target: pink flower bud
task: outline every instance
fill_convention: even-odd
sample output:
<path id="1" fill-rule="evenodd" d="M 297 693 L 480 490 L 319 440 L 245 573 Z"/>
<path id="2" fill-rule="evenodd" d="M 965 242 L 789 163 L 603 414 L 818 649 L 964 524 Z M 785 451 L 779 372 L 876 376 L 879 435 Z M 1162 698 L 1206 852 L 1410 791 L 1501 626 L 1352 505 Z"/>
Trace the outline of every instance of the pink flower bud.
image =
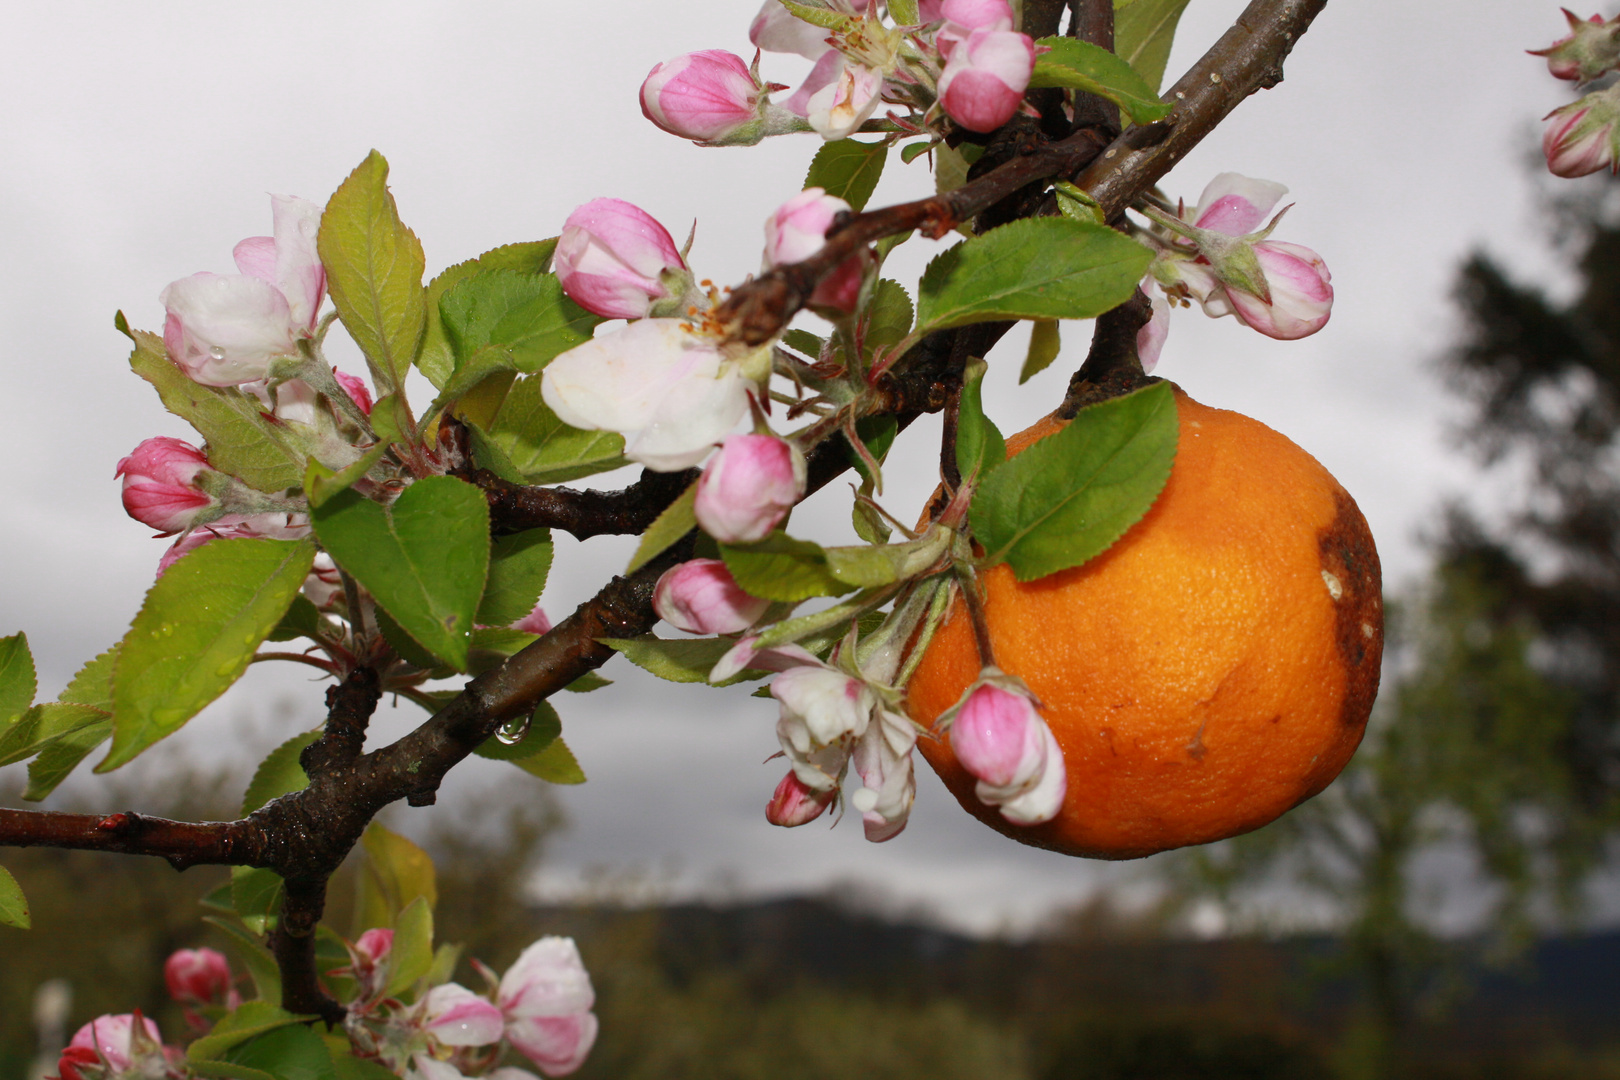
<path id="1" fill-rule="evenodd" d="M 957 46 L 976 30 L 1012 31 L 1014 27 L 1013 13 L 1007 0 L 943 0 L 938 9 L 939 16 L 946 21 L 935 36 L 935 47 L 947 62 Z"/>
<path id="2" fill-rule="evenodd" d="M 369 967 L 373 967 L 386 961 L 391 953 L 394 931 L 387 928 L 373 928 L 363 932 L 354 944 L 353 950 L 359 962 Z"/>
<path id="3" fill-rule="evenodd" d="M 1543 148 L 1550 172 L 1565 178 L 1575 178 L 1608 168 L 1613 172 L 1620 171 L 1620 140 L 1617 136 L 1620 105 L 1615 96 L 1616 88 L 1594 93 L 1549 114 L 1545 119 L 1551 121 L 1543 137 Z"/>
<path id="4" fill-rule="evenodd" d="M 969 130 L 984 133 L 993 131 L 1009 121 L 1019 108 L 1032 74 L 1035 60 L 1033 41 L 1026 35 L 1008 30 L 975 30 L 953 50 L 938 83 L 939 100 L 944 110 L 956 123 Z"/>
<path id="5" fill-rule="evenodd" d="M 135 1013 L 100 1016 L 81 1027 L 70 1041 L 69 1048 L 84 1048 L 99 1054 L 101 1059 L 114 1072 L 128 1071 L 137 1059 L 149 1056 L 142 1052 L 142 1043 L 156 1045 L 161 1043 L 161 1036 L 156 1023 Z M 142 1030 L 139 1036 L 135 1030 L 137 1022 Z"/>
<path id="6" fill-rule="evenodd" d="M 597 1036 L 598 1022 L 593 1012 L 594 991 L 573 939 L 547 936 L 529 946 L 500 980 L 496 1001 L 506 1020 L 506 1039 L 549 1076 L 563 1076 L 576 1070 L 586 1057 Z"/>
<path id="7" fill-rule="evenodd" d="M 373 407 L 373 400 L 369 389 L 364 380 L 341 371 L 334 367 L 333 374 L 338 383 L 363 414 L 370 417 Z"/>
<path id="8" fill-rule="evenodd" d="M 1226 295 L 1239 321 L 1274 339 L 1291 340 L 1305 337 L 1321 329 L 1329 320 L 1334 295 L 1329 270 L 1318 254 L 1302 245 L 1263 240 L 1253 246 L 1271 295 L 1269 302 L 1241 289 L 1227 287 Z"/>
<path id="9" fill-rule="evenodd" d="M 950 725 L 950 746 L 963 767 L 978 779 L 976 794 L 983 803 L 1000 807 L 1003 817 L 1018 824 L 1036 824 L 1053 818 L 1061 808 L 1067 781 L 1061 751 L 1049 729 L 1027 696 L 1007 690 L 993 682 L 984 682 L 972 691 Z"/>
<path id="10" fill-rule="evenodd" d="M 751 596 L 739 588 L 723 561 L 712 559 L 693 559 L 672 568 L 663 574 L 655 587 L 653 606 L 658 616 L 678 629 L 691 633 L 710 635 L 740 632 L 753 624 L 769 607 L 770 601 Z"/>
<path id="11" fill-rule="evenodd" d="M 723 50 L 706 50 L 686 54 L 654 66 L 639 91 L 642 110 L 648 120 L 669 133 L 707 145 L 733 145 L 758 143 L 765 133 L 761 117 L 766 100 L 764 91 L 741 58 Z"/>
<path id="12" fill-rule="evenodd" d="M 665 273 L 684 273 L 687 268 L 669 232 L 645 211 L 620 199 L 600 198 L 580 206 L 569 215 L 556 247 L 553 266 L 566 295 L 588 310 L 605 318 L 641 319 L 648 314 L 653 301 L 670 297 L 672 292 L 664 280 Z"/>
<path id="13" fill-rule="evenodd" d="M 122 502 L 130 516 L 164 534 L 180 532 L 214 516 L 219 501 L 196 484 L 199 475 L 211 471 L 201 451 L 176 438 L 155 437 L 144 441 L 129 455 L 118 462 L 114 477 L 123 477 Z"/>
<path id="14" fill-rule="evenodd" d="M 765 538 L 804 493 L 806 478 L 804 456 L 795 446 L 774 436 L 748 434 L 727 437 L 700 477 L 696 491 L 695 516 L 705 532 L 722 543 L 748 543 Z"/>
<path id="15" fill-rule="evenodd" d="M 809 822 L 821 815 L 837 796 L 835 787 L 820 792 L 807 787 L 798 777 L 794 771 L 789 771 L 779 783 L 766 809 L 766 818 L 771 824 L 786 827 L 795 827 Z"/>
<path id="16" fill-rule="evenodd" d="M 212 948 L 182 949 L 171 954 L 164 966 L 165 981 L 171 997 L 182 1004 L 220 1006 L 225 1005 L 230 994 L 232 978 L 226 957 Z"/>
<path id="17" fill-rule="evenodd" d="M 1541 50 L 1527 50 L 1530 54 L 1546 57 L 1550 74 L 1557 78 L 1581 82 L 1593 80 L 1620 65 L 1620 18 L 1608 23 L 1597 13 L 1585 21 L 1567 9 L 1562 9 L 1572 33 Z"/>
<path id="18" fill-rule="evenodd" d="M 799 262 L 819 252 L 825 243 L 825 237 L 839 214 L 848 212 L 852 209 L 845 200 L 826 194 L 822 188 L 812 186 L 785 202 L 765 223 L 764 269 Z M 856 306 L 869 255 L 861 254 L 850 257 L 817 286 L 810 300 L 811 305 L 851 312 Z"/>

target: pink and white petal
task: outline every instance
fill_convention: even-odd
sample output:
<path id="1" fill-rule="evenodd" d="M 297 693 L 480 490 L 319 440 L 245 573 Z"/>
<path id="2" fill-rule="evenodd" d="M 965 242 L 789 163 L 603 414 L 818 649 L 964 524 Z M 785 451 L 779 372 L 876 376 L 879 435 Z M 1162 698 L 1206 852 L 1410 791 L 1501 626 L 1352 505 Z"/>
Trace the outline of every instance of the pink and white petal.
<path id="1" fill-rule="evenodd" d="M 1152 314 L 1150 320 L 1138 332 L 1136 342 L 1139 360 L 1144 373 L 1151 373 L 1156 366 L 1168 335 L 1170 312 L 1168 301 L 1162 296 L 1154 294 L 1151 301 Z"/>
<path id="2" fill-rule="evenodd" d="M 676 471 L 697 465 L 747 416 L 750 381 L 734 368 L 728 366 L 712 376 L 697 375 L 667 382 L 663 389 L 663 400 L 648 424 L 626 443 L 625 456 L 656 471 Z"/>
<path id="3" fill-rule="evenodd" d="M 488 1000 L 457 984 L 447 983 L 433 988 L 425 999 L 427 1020 L 426 1027 L 435 1039 L 446 1046 L 484 1046 L 500 1041 L 504 1028 L 504 1018 L 500 1009 Z"/>
<path id="4" fill-rule="evenodd" d="M 1194 219 L 1196 227 L 1235 236 L 1246 235 L 1259 229 L 1276 204 L 1288 190 L 1286 186 L 1270 181 L 1250 178 L 1234 172 L 1226 172 L 1213 177 L 1202 193 Z"/>
<path id="5" fill-rule="evenodd" d="M 766 0 L 750 26 L 749 37 L 751 42 L 762 51 L 797 54 L 813 61 L 817 60 L 833 49 L 828 40 L 830 31 L 797 18 L 777 0 Z"/>
<path id="6" fill-rule="evenodd" d="M 571 1015 L 518 1020 L 508 1025 L 507 1038 L 511 1045 L 536 1065 L 549 1077 L 564 1076 L 576 1071 L 588 1055 L 598 1035 L 598 1021 L 594 1013 L 584 1012 Z"/>
<path id="7" fill-rule="evenodd" d="M 576 945 L 570 937 L 546 936 L 529 945 L 502 977 L 497 994 L 497 1004 L 509 1019 L 542 1016 L 556 1016 L 585 1012 L 594 1005 L 594 991 Z"/>
<path id="8" fill-rule="evenodd" d="M 673 386 L 688 380 L 715 377 L 722 363 L 715 347 L 695 336 L 680 319 L 643 319 L 585 343 L 556 357 L 542 374 L 542 396 L 550 408 L 568 425 L 587 430 L 637 431 L 650 425 L 667 400 Z"/>
<path id="9" fill-rule="evenodd" d="M 293 324 L 305 332 L 312 332 L 317 322 L 326 286 L 326 274 L 317 250 L 317 238 L 322 211 L 320 205 L 296 196 L 274 195 L 272 201 L 276 259 L 276 283 L 289 302 Z"/>
<path id="10" fill-rule="evenodd" d="M 263 378 L 270 358 L 296 353 L 287 300 L 277 288 L 255 277 L 243 275 L 220 275 L 204 272 L 171 283 L 159 296 L 168 313 L 164 337 L 172 359 L 183 367 L 194 380 L 212 386 L 230 386 Z"/>

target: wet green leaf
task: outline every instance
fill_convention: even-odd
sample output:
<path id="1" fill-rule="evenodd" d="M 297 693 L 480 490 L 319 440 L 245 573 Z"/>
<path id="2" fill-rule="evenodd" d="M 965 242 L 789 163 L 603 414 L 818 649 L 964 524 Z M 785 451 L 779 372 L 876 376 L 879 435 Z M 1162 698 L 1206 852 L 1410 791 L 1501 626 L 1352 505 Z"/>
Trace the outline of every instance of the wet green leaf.
<path id="1" fill-rule="evenodd" d="M 804 188 L 821 187 L 828 194 L 842 199 L 849 203 L 854 213 L 862 211 L 876 188 L 885 164 L 888 148 L 887 142 L 866 143 L 850 138 L 825 143 L 817 152 L 804 182 Z"/>

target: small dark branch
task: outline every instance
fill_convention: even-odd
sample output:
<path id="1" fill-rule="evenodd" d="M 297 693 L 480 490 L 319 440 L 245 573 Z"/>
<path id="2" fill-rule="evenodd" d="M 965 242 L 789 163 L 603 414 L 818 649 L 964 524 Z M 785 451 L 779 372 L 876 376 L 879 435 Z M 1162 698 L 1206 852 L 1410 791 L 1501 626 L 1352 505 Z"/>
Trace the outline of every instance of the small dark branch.
<path id="1" fill-rule="evenodd" d="M 248 822 L 179 822 L 128 812 L 106 815 L 61 813 L 0 808 L 0 846 L 24 847 L 37 846 L 155 856 L 166 859 L 179 870 L 202 864 L 259 865 L 260 839 Z"/>
<path id="2" fill-rule="evenodd" d="M 1075 172 L 1095 157 L 1105 140 L 1086 130 L 1059 141 L 1041 146 L 1032 153 L 1014 158 L 984 176 L 945 194 L 851 216 L 828 233 L 827 242 L 817 254 L 799 263 L 778 267 L 736 288 L 716 313 L 734 339 L 752 347 L 762 345 L 778 336 L 821 281 L 870 242 L 915 229 L 932 238 L 938 238 L 1031 182 Z"/>
<path id="3" fill-rule="evenodd" d="M 1072 14 L 1069 36 L 1114 52 L 1114 11 L 1113 0 L 1072 0 L 1071 7 Z M 1076 92 L 1074 96 L 1074 129 L 1093 127 L 1107 131 L 1110 139 L 1117 138 L 1122 128 L 1119 106 L 1098 95 Z"/>
<path id="4" fill-rule="evenodd" d="M 326 693 L 328 715 L 323 735 L 303 750 L 300 756 L 300 763 L 308 775 L 324 774 L 341 763 L 351 762 L 362 754 L 368 723 L 382 695 L 377 671 L 368 665 L 354 668 L 342 683 L 329 687 Z"/>
<path id="5" fill-rule="evenodd" d="M 619 491 L 576 490 L 563 487 L 526 486 L 510 483 L 483 469 L 465 469 L 456 474 L 483 489 L 490 505 L 492 530 L 497 534 L 517 532 L 534 528 L 557 528 L 581 539 L 599 535 L 633 535 L 644 531 L 700 474 L 694 469 L 664 474 L 645 469 L 638 481 Z"/>
<path id="6" fill-rule="evenodd" d="M 275 928 L 270 932 L 268 944 L 276 960 L 282 980 L 282 1008 L 293 1013 L 318 1016 L 331 1027 L 341 1024 L 347 1010 L 325 993 L 320 984 L 316 963 L 316 927 L 323 913 L 327 878 L 323 876 L 311 879 L 286 879 L 283 903 Z"/>
<path id="7" fill-rule="evenodd" d="M 1069 0 L 1025 0 L 1023 6 L 1021 31 L 1034 39 L 1056 35 L 1061 26 L 1063 12 L 1068 5 Z"/>
<path id="8" fill-rule="evenodd" d="M 1072 378 L 1063 403 L 1055 414 L 1061 418 L 1070 419 L 1084 406 L 1128 393 L 1157 380 L 1146 375 L 1141 366 L 1136 343 L 1138 333 L 1151 317 L 1151 302 L 1141 290 L 1137 289 L 1131 299 L 1099 317 L 1095 322 L 1093 339 L 1087 359 Z"/>
<path id="9" fill-rule="evenodd" d="M 977 650 L 982 667 L 997 667 L 982 596 L 977 577 L 973 572 L 964 570 L 959 575 L 959 583 L 974 635 Z"/>
<path id="10" fill-rule="evenodd" d="M 1119 138 L 1077 178 L 1076 183 L 1097 199 L 1110 219 L 1119 214 L 1148 189 L 1252 92 L 1276 85 L 1283 78 L 1282 62 L 1328 0 L 1253 0 L 1231 28 L 1171 89 L 1164 100 L 1176 102 L 1176 110 L 1167 121 L 1128 132 Z M 1151 145 L 1140 145 L 1147 138 L 1155 140 Z M 1146 129 L 1160 129 L 1149 136 Z"/>

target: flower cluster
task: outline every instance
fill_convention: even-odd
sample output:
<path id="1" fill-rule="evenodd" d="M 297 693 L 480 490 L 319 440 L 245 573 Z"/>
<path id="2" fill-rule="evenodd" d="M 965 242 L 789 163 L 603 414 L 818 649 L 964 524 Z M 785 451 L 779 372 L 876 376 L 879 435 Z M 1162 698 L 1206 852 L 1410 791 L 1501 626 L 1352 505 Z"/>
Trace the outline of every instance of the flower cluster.
<path id="1" fill-rule="evenodd" d="M 394 931 L 374 928 L 349 945 L 350 965 L 330 974 L 351 979 L 354 990 L 343 1029 L 357 1058 L 374 1061 L 407 1080 L 460 1080 L 465 1077 L 493 1077 L 497 1080 L 535 1080 L 534 1072 L 502 1064 L 508 1047 L 549 1077 L 562 1077 L 577 1070 L 589 1053 L 598 1031 L 591 981 L 572 939 L 546 936 L 530 945 L 502 977 L 473 962 L 490 986 L 483 995 L 450 981 L 429 987 L 408 1002 L 387 995 L 393 956 Z M 194 1075 L 180 1046 L 164 1045 L 157 1025 L 137 1013 L 100 1016 L 77 1031 L 58 1063 L 59 1080 L 187 1080 Z M 207 948 L 176 951 L 164 965 L 167 987 L 197 1034 L 241 1003 L 228 963 L 220 953 Z"/>
<path id="2" fill-rule="evenodd" d="M 1550 172 L 1561 177 L 1574 178 L 1606 169 L 1620 173 L 1620 86 L 1612 85 L 1595 91 L 1546 115 L 1548 126 L 1543 137 L 1543 149 Z M 1571 33 L 1542 50 L 1529 50 L 1532 55 L 1545 57 L 1552 76 L 1582 84 L 1620 70 L 1620 17 L 1607 20 L 1596 14 L 1585 21 L 1567 9 L 1563 10 Z"/>
<path id="3" fill-rule="evenodd" d="M 239 274 L 198 273 L 171 283 L 160 295 L 166 310 L 164 344 L 170 360 L 196 383 L 220 393 L 241 395 L 292 443 L 306 448 L 310 457 L 340 467 L 358 459 L 371 438 L 367 422 L 373 403 L 369 387 L 360 379 L 328 367 L 318 358 L 326 275 L 315 247 L 321 209 L 309 201 L 289 196 L 273 196 L 273 236 L 243 239 L 233 250 Z M 260 491 L 211 466 L 204 451 L 173 437 L 147 438 L 117 465 L 124 507 L 132 517 L 166 535 L 180 534 L 158 564 L 160 574 L 186 553 L 218 537 L 293 539 L 310 533 L 303 500 Z M 308 587 L 313 596 L 330 598 L 332 585 L 312 573 Z"/>
<path id="4" fill-rule="evenodd" d="M 878 6 L 833 0 L 814 10 L 814 23 L 775 0 L 766 0 L 750 28 L 749 39 L 762 52 L 799 55 L 813 64 L 803 81 L 781 105 L 771 103 L 769 93 L 789 87 L 761 80 L 757 67 L 726 51 L 710 50 L 689 54 L 656 66 L 642 85 L 640 97 L 644 114 L 662 129 L 704 145 L 749 145 L 771 135 L 812 129 L 828 140 L 841 139 L 861 129 L 885 102 L 904 111 L 904 117 L 891 112 L 891 122 L 912 129 L 931 126 L 944 117 L 970 132 L 988 133 L 1005 124 L 1019 109 L 1034 68 L 1036 50 L 1032 39 L 1014 29 L 1014 12 L 1007 0 L 923 0 L 917 26 L 892 26 L 879 19 Z"/>
<path id="5" fill-rule="evenodd" d="M 1168 235 L 1147 237 L 1156 254 L 1149 273 L 1168 299 L 1185 304 L 1195 299 L 1210 318 L 1232 314 L 1239 322 L 1275 339 L 1293 340 L 1315 333 L 1329 321 L 1333 299 L 1330 273 L 1319 255 L 1300 245 L 1267 239 L 1287 208 L 1261 226 L 1286 191 L 1284 185 L 1223 172 L 1207 185 L 1195 210 L 1182 209 L 1173 217 L 1147 207 L 1146 212 Z M 1153 368 L 1167 332 L 1169 302 L 1157 299 L 1153 319 L 1138 336 L 1138 350 L 1146 371 Z"/>

